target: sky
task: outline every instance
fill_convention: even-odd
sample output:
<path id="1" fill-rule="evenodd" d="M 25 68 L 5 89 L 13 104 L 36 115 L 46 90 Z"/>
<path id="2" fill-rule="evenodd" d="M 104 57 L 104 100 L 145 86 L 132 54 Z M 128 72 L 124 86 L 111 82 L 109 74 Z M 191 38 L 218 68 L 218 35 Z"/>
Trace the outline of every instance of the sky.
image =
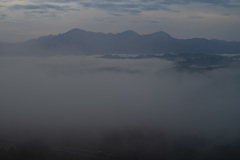
<path id="1" fill-rule="evenodd" d="M 118 33 L 127 30 L 133 30 L 141 34 L 147 34 L 159 31 L 163 31 L 167 32 L 174 37 L 183 39 L 190 38 L 199 38 L 218 39 L 230 41 L 240 41 L 240 0 L 100 0 L 14 0 L 0 0 L 0 42 L 17 42 L 52 34 L 54 35 L 65 32 L 74 28 L 78 28 L 90 31 L 109 33 Z"/>

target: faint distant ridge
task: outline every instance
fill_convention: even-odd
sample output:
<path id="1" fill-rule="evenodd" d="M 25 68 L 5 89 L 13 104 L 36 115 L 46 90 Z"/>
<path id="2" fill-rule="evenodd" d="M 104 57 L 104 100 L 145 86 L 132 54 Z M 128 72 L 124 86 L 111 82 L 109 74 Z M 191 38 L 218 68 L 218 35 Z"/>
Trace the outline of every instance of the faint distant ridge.
<path id="1" fill-rule="evenodd" d="M 161 31 L 150 34 L 141 35 L 132 30 L 128 30 L 117 34 L 109 33 L 92 32 L 83 30 L 81 29 L 75 28 L 73 29 L 61 34 L 44 36 L 39 38 L 30 40 L 22 43 L 5 45 L 3 44 L 0 45 L 0 51 L 3 53 L 10 54 L 14 52 L 14 50 L 18 54 L 30 54 L 62 55 L 103 54 L 146 54 L 169 53 L 203 53 L 207 54 L 232 53 L 240 53 L 240 42 L 230 42 L 219 40 L 209 40 L 204 38 L 182 39 L 177 39 L 165 32 Z M 11 48 L 17 48 L 16 51 Z M 29 51 L 34 51 L 30 53 Z"/>

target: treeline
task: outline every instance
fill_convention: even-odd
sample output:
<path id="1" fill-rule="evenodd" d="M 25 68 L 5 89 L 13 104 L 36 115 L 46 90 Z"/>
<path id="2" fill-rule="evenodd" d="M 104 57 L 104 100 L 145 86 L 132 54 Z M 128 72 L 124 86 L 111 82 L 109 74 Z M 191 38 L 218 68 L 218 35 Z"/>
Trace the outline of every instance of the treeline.
<path id="1" fill-rule="evenodd" d="M 71 141 L 63 140 L 59 141 L 57 145 L 48 143 L 38 140 L 33 141 L 16 145 L 9 145 L 9 147 L 0 144 L 0 159 L 5 160 L 72 160 L 82 159 L 87 160 L 103 159 L 112 160 L 204 160 L 240 160 L 240 140 L 224 142 L 209 139 L 194 135 L 180 134 L 168 134 L 158 131 L 142 129 L 130 129 L 126 130 L 112 131 L 97 137 L 89 137 L 89 143 L 86 150 L 83 149 L 84 145 L 81 144 L 81 140 L 85 137 L 78 138 L 78 137 L 72 137 Z M 73 138 L 77 139 L 73 142 Z M 63 145 L 60 148 L 59 144 Z"/>

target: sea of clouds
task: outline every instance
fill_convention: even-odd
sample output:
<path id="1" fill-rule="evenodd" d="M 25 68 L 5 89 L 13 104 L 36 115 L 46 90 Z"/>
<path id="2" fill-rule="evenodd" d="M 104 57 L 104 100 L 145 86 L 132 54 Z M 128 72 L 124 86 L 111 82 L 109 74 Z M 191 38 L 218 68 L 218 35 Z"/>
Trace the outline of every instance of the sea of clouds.
<path id="1" fill-rule="evenodd" d="M 94 56 L 57 56 L 55 57 L 0 57 L 0 94 L 1 98 L 0 105 L 0 134 L 24 134 L 49 133 L 57 135 L 65 131 L 87 130 L 102 131 L 126 128 L 138 127 L 159 129 L 171 132 L 189 133 L 208 136 L 215 136 L 238 137 L 240 132 L 239 122 L 240 122 L 240 68 L 224 68 L 211 71 L 191 73 L 177 70 L 173 62 L 159 59 L 105 59 Z"/>

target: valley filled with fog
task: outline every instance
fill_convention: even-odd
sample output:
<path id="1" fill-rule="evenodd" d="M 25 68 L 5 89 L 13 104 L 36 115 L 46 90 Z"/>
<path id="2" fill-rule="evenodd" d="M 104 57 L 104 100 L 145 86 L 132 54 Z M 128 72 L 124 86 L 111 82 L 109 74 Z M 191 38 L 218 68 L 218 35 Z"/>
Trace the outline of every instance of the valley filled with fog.
<path id="1" fill-rule="evenodd" d="M 240 0 L 100 0 L 1 0 L 0 6 L 0 160 L 240 160 L 240 18 Z"/>
<path id="2" fill-rule="evenodd" d="M 59 140 L 80 139 L 86 135 L 102 136 L 106 133 L 136 129 L 152 130 L 171 135 L 174 134 L 188 134 L 211 139 L 215 139 L 226 142 L 234 141 L 239 138 L 240 132 L 239 122 L 240 120 L 240 87 L 239 83 L 240 79 L 240 68 L 234 66 L 199 72 L 190 72 L 176 69 L 176 64 L 172 61 L 154 58 L 140 59 L 106 59 L 99 56 L 55 56 L 51 57 L 0 57 L 0 72 L 1 76 L 0 83 L 1 88 L 0 93 L 1 97 L 0 120 L 0 136 L 15 139 L 24 139 L 40 137 L 57 139 Z M 90 139 L 94 142 L 94 137 Z"/>
<path id="3" fill-rule="evenodd" d="M 103 59 L 96 56 L 65 56 L 61 57 L 47 57 L 43 58 L 31 57 L 1 57 L 1 67 L 0 71 L 1 75 L 1 125 L 5 129 L 0 132 L 15 130 L 39 130 L 44 132 L 56 129 L 80 129 L 84 127 L 100 129 L 107 129 L 123 127 L 150 127 L 167 129 L 182 132 L 188 131 L 196 133 L 202 132 L 216 134 L 236 134 L 240 131 L 238 125 L 240 112 L 239 105 L 240 86 L 239 83 L 240 77 L 239 72 L 239 68 L 226 68 L 205 72 L 197 73 L 190 73 L 176 70 L 173 62 L 159 59 Z"/>

